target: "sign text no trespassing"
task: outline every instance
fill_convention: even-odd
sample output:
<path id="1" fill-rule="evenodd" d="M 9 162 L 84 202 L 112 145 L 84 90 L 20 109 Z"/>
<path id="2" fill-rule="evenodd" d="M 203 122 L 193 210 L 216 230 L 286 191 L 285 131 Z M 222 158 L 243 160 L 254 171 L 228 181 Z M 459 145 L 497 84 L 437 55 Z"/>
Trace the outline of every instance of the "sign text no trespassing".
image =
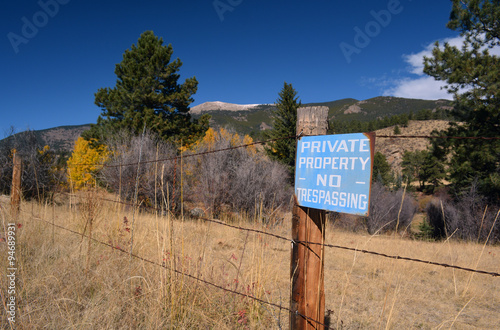
<path id="1" fill-rule="evenodd" d="M 374 135 L 366 133 L 347 134 L 314 136 L 303 137 L 298 141 L 297 148 L 295 183 L 295 193 L 300 206 L 308 207 L 346 213 L 362 215 L 368 215 L 371 177 L 373 164 Z"/>

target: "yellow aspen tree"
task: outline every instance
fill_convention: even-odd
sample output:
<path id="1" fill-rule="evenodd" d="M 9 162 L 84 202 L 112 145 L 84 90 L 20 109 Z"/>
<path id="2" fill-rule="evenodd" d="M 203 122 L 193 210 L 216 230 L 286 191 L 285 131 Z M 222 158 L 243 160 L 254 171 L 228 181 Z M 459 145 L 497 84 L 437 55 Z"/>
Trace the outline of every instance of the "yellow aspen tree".
<path id="1" fill-rule="evenodd" d="M 91 146 L 92 141 L 88 141 L 81 137 L 80 136 L 75 143 L 73 151 L 71 156 L 68 160 L 68 179 L 75 190 L 76 189 L 80 189 L 87 185 L 91 185 L 94 181 L 95 174 L 102 168 L 102 164 L 108 159 L 109 153 L 107 146 L 105 145 Z"/>
<path id="2" fill-rule="evenodd" d="M 250 144 L 254 142 L 252 138 L 248 135 L 245 135 L 242 139 L 239 134 L 235 133 L 234 134 L 223 128 L 220 128 L 217 132 L 213 128 L 209 128 L 206 132 L 204 138 L 195 143 L 192 149 L 196 152 L 204 147 L 210 150 L 216 149 L 215 148 L 217 141 L 224 140 L 229 141 L 231 146 L 237 146 L 241 145 Z M 258 152 L 255 146 L 250 146 L 246 148 L 250 154 L 254 155 Z"/>
<path id="3" fill-rule="evenodd" d="M 211 128 L 210 128 L 206 131 L 205 135 L 201 141 L 201 142 L 198 143 L 198 145 L 201 144 L 207 146 L 208 150 L 210 150 L 214 149 L 214 147 L 216 140 L 216 135 L 217 133 Z"/>
<path id="4" fill-rule="evenodd" d="M 255 142 L 254 141 L 249 135 L 245 135 L 242 141 L 242 144 L 245 145 L 251 144 Z M 257 152 L 256 145 L 252 145 L 247 147 L 246 146 L 246 150 L 252 155 L 256 155 Z"/>

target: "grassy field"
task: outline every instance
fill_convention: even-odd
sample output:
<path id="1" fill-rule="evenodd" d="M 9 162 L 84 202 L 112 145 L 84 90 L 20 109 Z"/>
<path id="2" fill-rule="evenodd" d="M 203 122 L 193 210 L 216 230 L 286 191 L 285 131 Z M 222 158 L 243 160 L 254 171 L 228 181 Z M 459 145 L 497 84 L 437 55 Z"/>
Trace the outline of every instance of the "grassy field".
<path id="1" fill-rule="evenodd" d="M 118 204 L 94 199 L 91 203 L 79 198 L 75 203 L 55 206 L 24 202 L 16 233 L 17 279 L 17 309 L 15 329 L 151 329 L 162 328 L 195 329 L 288 329 L 288 315 L 286 311 L 211 286 L 129 255 L 133 234 L 133 254 L 213 283 L 223 288 L 235 290 L 284 307 L 289 307 L 290 242 L 265 235 L 238 230 L 200 220 L 180 219 L 144 213 L 137 215 Z M 419 263 L 384 258 L 357 252 L 325 248 L 325 285 L 326 303 L 331 327 L 341 329 L 449 329 L 495 329 L 500 325 L 500 278 Z M 326 230 L 326 243 L 433 261 L 496 272 L 500 272 L 500 247 L 479 245 L 471 242 L 426 242 L 392 236 L 370 236 L 366 234 L 344 232 L 329 225 Z M 232 220 L 234 224 L 268 231 L 286 237 L 290 237 L 290 215 L 286 215 L 283 224 L 271 230 L 245 220 Z M 53 223 L 78 232 L 89 231 L 89 213 L 94 218 L 91 231 L 94 238 L 125 251 L 115 250 L 49 224 Z M 0 328 L 10 329 L 6 319 L 7 279 L 2 275 L 0 282 L 4 310 L 0 319 Z M 0 245 L 0 268 L 7 269 L 7 245 L 3 241 Z M 1 202 L 1 214 L 4 229 L 7 223 L 8 203 Z M 0 236 L 5 237 L 2 228 Z"/>

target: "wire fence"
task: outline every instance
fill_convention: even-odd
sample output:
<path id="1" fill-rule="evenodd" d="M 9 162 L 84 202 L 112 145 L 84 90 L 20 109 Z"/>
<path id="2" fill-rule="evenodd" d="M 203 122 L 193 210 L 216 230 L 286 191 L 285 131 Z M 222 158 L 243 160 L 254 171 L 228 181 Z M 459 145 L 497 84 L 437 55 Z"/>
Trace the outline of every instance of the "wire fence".
<path id="1" fill-rule="evenodd" d="M 381 257 L 390 259 L 401 260 L 447 268 L 496 277 L 500 277 L 500 273 L 476 269 L 427 260 L 396 255 L 392 255 L 373 251 L 345 246 L 305 241 L 294 241 L 293 239 L 259 229 L 247 228 L 215 219 L 200 216 L 195 218 L 202 221 L 228 227 L 240 231 L 256 233 L 264 235 L 295 244 L 310 245 L 320 245 L 327 248 L 339 249 Z M 170 270 L 178 274 L 212 287 L 232 294 L 246 297 L 259 303 L 283 310 L 306 319 L 309 323 L 323 326 L 328 329 L 328 326 L 316 320 L 301 314 L 297 311 L 275 303 L 261 299 L 250 294 L 229 289 L 201 278 L 176 269 L 172 269 L 166 265 L 146 258 L 115 246 L 84 234 L 32 215 L 33 219 L 79 236 L 88 238 L 94 242 L 120 252 L 129 254 L 132 257 L 147 263 Z M 72 166 L 88 166 L 117 167 L 138 166 L 142 164 L 159 163 L 163 162 L 176 161 L 190 157 L 195 157 L 259 145 L 263 145 L 286 139 L 295 139 L 299 136 L 289 136 L 281 138 L 255 142 L 224 148 L 160 159 L 148 160 L 124 164 L 109 164 L 105 163 L 97 164 L 72 164 Z M 379 138 L 402 139 L 460 139 L 483 140 L 500 140 L 500 137 L 464 137 L 442 136 L 416 135 L 375 135 Z M 111 202 L 129 206 L 135 209 L 141 207 L 157 212 L 162 211 L 161 208 L 141 205 L 140 203 L 132 203 L 119 200 L 115 200 L 104 198 L 99 198 L 103 201 Z M 70 196 L 75 196 L 68 193 L 63 193 Z"/>
<path id="2" fill-rule="evenodd" d="M 311 318 L 287 307 L 268 301 L 256 297 L 248 293 L 238 291 L 229 289 L 201 278 L 174 268 L 173 269 L 169 267 L 164 263 L 160 263 L 133 253 L 124 249 L 102 241 L 71 229 L 56 224 L 35 216 L 31 215 L 31 218 L 43 223 L 68 232 L 77 235 L 81 238 L 86 238 L 96 243 L 110 248 L 152 265 L 164 268 L 172 271 L 180 275 L 229 293 L 242 296 L 262 304 L 268 305 L 297 315 L 305 319 L 309 322 L 324 326 L 326 330 L 330 328 L 327 325 Z M 229 225 L 218 221 L 212 220 L 212 222 L 229 226 L 229 227 L 236 228 L 243 230 L 265 234 L 270 234 L 263 231 L 255 230 Z M 280 238 L 277 234 L 272 236 Z"/>
<path id="3" fill-rule="evenodd" d="M 398 138 L 413 139 L 445 139 L 466 140 L 500 140 L 500 137 L 466 137 L 454 136 L 422 135 L 376 135 L 377 138 L 395 138 L 400 139 Z"/>
<path id="4" fill-rule="evenodd" d="M 90 236 L 84 233 L 73 230 L 35 216 L 31 214 L 32 219 L 78 236 L 78 237 L 88 239 L 96 243 L 128 255 L 143 262 L 172 271 L 180 275 L 228 293 L 245 297 L 261 304 L 266 305 L 294 314 L 303 318 L 309 323 L 323 326 L 326 329 L 331 329 L 328 325 L 301 314 L 297 310 L 293 310 L 288 307 L 256 297 L 246 292 L 242 292 L 226 288 L 222 286 L 204 279 L 168 266 L 164 263 L 160 263 L 131 252 L 119 247 Z M 262 230 L 244 227 L 227 223 L 216 219 L 212 219 L 201 217 L 196 219 L 224 226 L 241 231 L 250 232 L 264 235 L 289 242 L 293 244 L 313 245 L 311 244 L 321 245 L 325 247 L 346 250 L 358 253 L 362 253 L 392 259 L 410 261 L 459 270 L 496 277 L 500 277 L 500 273 L 491 272 L 442 263 L 395 255 L 390 255 L 373 251 L 332 244 L 310 242 L 308 241 L 295 241 L 289 238 Z M 130 206 L 139 206 L 133 204 L 104 198 L 100 198 L 100 200 L 114 203 L 118 203 Z M 159 211 L 159 209 L 149 208 L 153 210 Z"/>
<path id="5" fill-rule="evenodd" d="M 107 163 L 92 163 L 94 164 L 86 163 L 79 163 L 71 164 L 71 166 L 97 166 L 113 168 L 114 167 L 119 167 L 136 166 L 145 164 L 166 162 L 171 161 L 176 161 L 180 160 L 184 158 L 199 157 L 200 156 L 222 152 L 259 145 L 264 145 L 270 143 L 288 139 L 295 139 L 299 136 L 290 136 L 254 142 L 225 148 L 210 150 L 202 152 L 196 153 L 189 153 L 186 155 L 182 155 L 173 157 L 151 160 L 141 161 L 132 163 L 120 164 L 111 165 Z"/>
<path id="6" fill-rule="evenodd" d="M 111 165 L 107 163 L 79 163 L 71 164 L 71 166 L 96 166 L 113 168 L 114 167 L 122 167 L 142 165 L 143 164 L 158 163 L 170 161 L 177 161 L 183 158 L 197 157 L 210 154 L 227 151 L 259 145 L 264 145 L 282 140 L 292 139 L 296 139 L 302 136 L 308 136 L 301 134 L 300 135 L 296 135 L 253 142 L 252 143 L 239 145 L 226 148 L 211 150 L 198 153 L 190 153 L 190 154 L 173 157 L 152 160 L 148 160 L 132 163 Z M 447 139 L 470 140 L 500 140 L 500 137 L 471 137 L 449 136 L 418 135 L 384 135 L 375 135 L 375 138 L 404 139 Z"/>
<path id="7" fill-rule="evenodd" d="M 396 255 L 391 255 L 374 251 L 338 245 L 305 241 L 295 241 L 290 238 L 272 233 L 262 230 L 244 227 L 224 222 L 220 220 L 203 217 L 196 217 L 196 219 L 206 222 L 208 222 L 227 227 L 242 231 L 256 233 L 264 235 L 286 241 L 292 244 L 313 245 L 319 245 L 325 247 L 350 251 L 358 253 L 368 254 L 391 259 L 410 261 L 420 263 L 465 271 L 479 274 L 490 275 L 494 277 L 500 277 L 500 273 L 474 269 L 445 263 L 441 263 L 427 260 Z M 133 207 L 140 207 L 140 205 L 126 202 L 109 199 L 105 198 L 101 198 L 102 201 L 112 202 Z M 159 208 L 145 206 L 143 207 L 153 211 L 163 211 Z"/>

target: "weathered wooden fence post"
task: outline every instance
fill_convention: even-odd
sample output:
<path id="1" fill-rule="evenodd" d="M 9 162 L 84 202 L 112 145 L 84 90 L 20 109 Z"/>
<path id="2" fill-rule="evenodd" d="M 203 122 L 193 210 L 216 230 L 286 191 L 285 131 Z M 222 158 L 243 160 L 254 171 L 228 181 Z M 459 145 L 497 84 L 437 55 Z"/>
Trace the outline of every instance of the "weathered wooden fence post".
<path id="1" fill-rule="evenodd" d="M 12 221 L 17 221 L 20 209 L 21 189 L 21 171 L 22 161 L 21 156 L 17 155 L 16 151 L 14 149 L 13 156 L 13 172 L 11 190 L 11 213 Z"/>
<path id="2" fill-rule="evenodd" d="M 322 210 L 298 206 L 296 198 L 295 200 L 292 219 L 292 236 L 293 242 L 291 255 L 291 275 L 292 287 L 290 303 L 290 309 L 306 316 L 309 320 L 295 313 L 290 312 L 290 329 L 324 329 L 322 325 L 310 320 L 315 320 L 324 324 L 325 307 L 324 284 L 324 247 L 320 244 L 324 243 L 326 212 Z M 328 126 L 328 107 L 304 107 L 297 110 L 297 134 L 310 135 L 326 135 Z M 313 244 L 299 243 L 305 241 L 319 244 Z"/>

